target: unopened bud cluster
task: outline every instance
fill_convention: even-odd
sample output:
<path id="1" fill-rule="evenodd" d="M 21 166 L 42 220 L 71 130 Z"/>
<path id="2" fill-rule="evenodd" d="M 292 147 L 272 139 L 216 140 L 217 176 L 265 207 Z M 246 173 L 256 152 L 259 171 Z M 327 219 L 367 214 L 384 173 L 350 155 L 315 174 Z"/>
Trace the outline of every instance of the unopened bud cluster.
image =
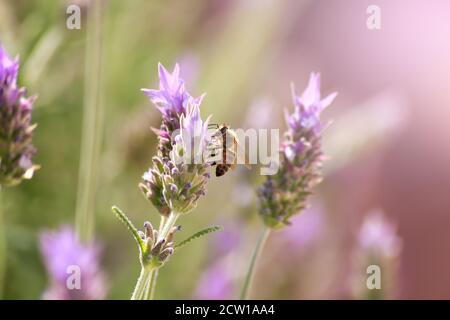
<path id="1" fill-rule="evenodd" d="M 139 186 L 141 190 L 144 194 L 158 210 L 160 214 L 166 216 L 173 212 L 186 213 L 194 209 L 200 196 L 205 194 L 205 189 L 209 173 L 206 172 L 205 166 L 184 164 L 177 166 L 170 160 L 166 158 L 154 157 L 153 162 L 154 166 L 143 175 L 143 181 Z"/>
<path id="2" fill-rule="evenodd" d="M 168 233 L 165 237 L 159 234 L 159 232 L 155 229 L 153 227 L 151 223 L 147 221 L 144 225 L 143 231 L 138 231 L 139 235 L 144 242 L 145 246 L 144 252 L 141 252 L 141 261 L 143 265 L 151 265 L 154 267 L 159 267 L 173 254 L 174 250 L 174 233 L 179 230 L 180 230 L 180 226 L 174 226 Z"/>

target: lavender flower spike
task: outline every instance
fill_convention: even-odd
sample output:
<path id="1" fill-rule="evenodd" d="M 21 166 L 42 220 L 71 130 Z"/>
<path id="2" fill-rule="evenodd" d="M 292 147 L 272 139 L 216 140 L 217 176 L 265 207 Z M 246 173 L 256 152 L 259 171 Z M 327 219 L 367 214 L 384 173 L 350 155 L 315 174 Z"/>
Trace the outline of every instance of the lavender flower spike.
<path id="1" fill-rule="evenodd" d="M 188 102 L 186 115 L 182 114 L 180 117 L 180 127 L 179 134 L 175 136 L 169 157 L 153 157 L 154 166 L 146 172 L 143 176 L 144 183 L 140 183 L 140 187 L 146 196 L 159 211 L 163 215 L 167 215 L 172 212 L 183 213 L 187 213 L 196 207 L 197 202 L 200 197 L 206 193 L 206 185 L 209 178 L 207 171 L 208 165 L 203 157 L 210 138 L 207 130 L 208 126 L 209 118 L 205 121 L 201 120 L 199 106 L 199 100 L 191 98 Z"/>
<path id="2" fill-rule="evenodd" d="M 0 44 L 0 186 L 12 186 L 18 184 L 24 179 L 31 179 L 35 170 L 39 167 L 32 163 L 32 158 L 35 153 L 35 149 L 32 145 L 32 138 L 35 125 L 31 125 L 31 117 L 32 105 L 35 99 L 34 97 L 28 98 L 25 95 L 26 92 L 24 88 L 18 88 L 16 84 L 19 67 L 18 59 L 11 59 Z"/>
<path id="3" fill-rule="evenodd" d="M 79 242 L 73 230 L 69 226 L 64 226 L 60 230 L 51 232 L 45 232 L 40 235 L 40 249 L 44 259 L 44 263 L 50 278 L 50 285 L 43 295 L 43 299 L 56 300 L 90 300 L 103 299 L 106 294 L 105 280 L 99 266 L 99 248 L 96 244 L 84 245 Z"/>
<path id="4" fill-rule="evenodd" d="M 280 161 L 280 169 L 276 175 L 269 176 L 263 185 L 258 191 L 258 195 L 260 202 L 260 214 L 267 226 L 271 228 L 280 228 L 290 224 L 290 218 L 307 207 L 307 198 L 312 192 L 313 187 L 321 181 L 322 177 L 321 169 L 324 156 L 321 147 L 321 135 L 324 125 L 320 120 L 320 114 L 336 97 L 337 93 L 329 94 L 325 99 L 321 99 L 319 74 L 311 73 L 309 84 L 301 96 L 297 95 L 293 89 L 293 102 L 295 107 L 293 113 L 285 112 L 286 121 L 288 129 L 281 147 L 282 153 Z"/>

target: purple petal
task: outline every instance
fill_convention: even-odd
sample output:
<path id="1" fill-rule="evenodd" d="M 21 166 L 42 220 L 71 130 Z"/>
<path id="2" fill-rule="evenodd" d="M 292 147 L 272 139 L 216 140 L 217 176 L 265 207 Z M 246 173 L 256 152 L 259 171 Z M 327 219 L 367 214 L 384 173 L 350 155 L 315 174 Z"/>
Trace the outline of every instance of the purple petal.
<path id="1" fill-rule="evenodd" d="M 326 108 L 333 102 L 336 97 L 338 93 L 336 92 L 333 93 L 329 95 L 321 101 L 321 109 L 320 111 L 324 110 Z"/>

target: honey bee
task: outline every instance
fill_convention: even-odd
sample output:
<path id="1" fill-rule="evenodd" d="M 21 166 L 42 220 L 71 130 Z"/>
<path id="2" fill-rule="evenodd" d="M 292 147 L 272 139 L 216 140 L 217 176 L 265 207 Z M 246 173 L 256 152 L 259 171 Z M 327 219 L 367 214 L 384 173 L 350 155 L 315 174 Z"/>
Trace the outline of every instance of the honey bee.
<path id="1" fill-rule="evenodd" d="M 211 165 L 216 165 L 215 175 L 218 177 L 225 175 L 229 169 L 234 170 L 237 164 L 243 163 L 248 168 L 250 168 L 248 161 L 247 156 L 245 152 L 241 147 L 237 136 L 235 132 L 229 128 L 229 126 L 225 124 L 218 125 L 211 125 L 217 127 L 217 131 L 212 135 L 212 139 L 213 151 L 211 155 L 212 157 L 216 157 L 216 151 L 219 149 L 222 153 L 222 160 L 219 164 L 217 161 L 213 161 Z"/>

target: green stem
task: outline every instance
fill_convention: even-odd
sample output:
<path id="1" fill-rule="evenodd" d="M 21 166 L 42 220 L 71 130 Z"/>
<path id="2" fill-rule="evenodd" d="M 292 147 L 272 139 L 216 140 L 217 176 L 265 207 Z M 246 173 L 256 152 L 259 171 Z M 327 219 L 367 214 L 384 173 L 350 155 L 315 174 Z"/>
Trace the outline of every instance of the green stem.
<path id="1" fill-rule="evenodd" d="M 263 250 L 266 241 L 270 233 L 270 229 L 265 226 L 260 235 L 256 244 L 246 276 L 244 284 L 242 290 L 240 298 L 242 300 L 248 300 L 249 291 L 251 287 L 254 275 L 255 267 Z"/>
<path id="2" fill-rule="evenodd" d="M 162 227 L 161 225 L 160 231 L 158 236 L 159 240 L 162 239 L 166 238 L 168 234 L 172 228 L 175 224 L 180 214 L 176 212 L 172 212 L 167 218 L 162 217 L 161 221 Z"/>
<path id="3" fill-rule="evenodd" d="M 146 300 L 154 300 L 154 296 L 156 288 L 156 284 L 158 275 L 159 267 L 158 269 L 154 269 L 150 280 L 148 296 L 147 295 Z"/>
<path id="4" fill-rule="evenodd" d="M 167 219 L 165 216 L 161 216 L 160 223 L 158 231 L 158 234 L 161 234 L 162 230 L 162 229 L 165 225 L 165 223 Z"/>
<path id="5" fill-rule="evenodd" d="M 132 295 L 131 300 L 153 300 L 155 291 L 157 278 L 158 274 L 158 268 L 153 266 L 146 266 L 142 267 L 140 275 L 137 281 L 137 283 Z"/>
<path id="6" fill-rule="evenodd" d="M 155 298 L 156 284 L 157 279 L 158 281 L 158 276 L 159 268 L 153 271 L 153 275 L 151 284 L 153 284 L 150 287 L 150 293 L 149 300 L 153 300 Z"/>
<path id="7" fill-rule="evenodd" d="M 152 267 L 143 267 L 142 269 L 135 288 L 131 298 L 131 300 L 152 300 L 154 293 L 154 288 L 156 284 L 157 269 Z"/>
<path id="8" fill-rule="evenodd" d="M 88 242 L 92 239 L 94 227 L 94 221 L 95 199 L 98 167 L 103 128 L 103 112 L 101 100 L 101 73 L 102 45 L 102 29 L 101 0 L 94 0 L 93 9 L 88 18 L 86 47 L 85 68 L 84 99 L 83 110 L 82 139 L 81 143 L 80 162 L 75 223 L 78 236 L 83 241 Z"/>
<path id="9" fill-rule="evenodd" d="M 4 298 L 3 297 L 5 275 L 6 271 L 6 236 L 5 232 L 6 230 L 5 226 L 3 201 L 3 191 L 1 185 L 0 188 L 0 299 Z"/>

